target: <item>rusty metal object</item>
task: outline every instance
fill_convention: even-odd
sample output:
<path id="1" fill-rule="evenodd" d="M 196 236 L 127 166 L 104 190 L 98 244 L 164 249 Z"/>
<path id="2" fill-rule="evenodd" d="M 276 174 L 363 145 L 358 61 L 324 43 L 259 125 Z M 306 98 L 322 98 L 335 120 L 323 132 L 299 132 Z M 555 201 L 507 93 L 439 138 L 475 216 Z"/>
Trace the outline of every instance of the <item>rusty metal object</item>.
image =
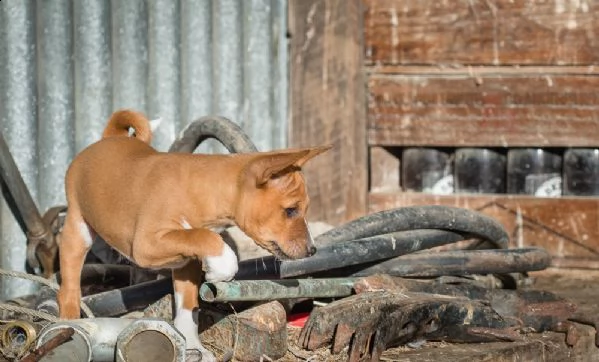
<path id="1" fill-rule="evenodd" d="M 53 337 L 49 339 L 44 343 L 40 345 L 26 356 L 19 361 L 23 362 L 35 362 L 39 361 L 46 355 L 56 348 L 69 340 L 73 336 L 75 332 L 73 328 L 64 328 L 58 332 Z"/>
<path id="2" fill-rule="evenodd" d="M 184 362 L 186 356 L 185 345 L 185 339 L 183 335 L 166 321 L 159 319 L 140 319 L 134 321 L 124 329 L 118 336 L 116 344 L 116 362 L 137 361 L 153 361 L 176 362 Z"/>
<path id="3" fill-rule="evenodd" d="M 286 313 L 284 308 L 278 301 L 273 301 L 250 308 L 238 313 L 232 312 L 226 313 L 210 306 L 204 307 L 199 315 L 200 334 L 204 342 L 208 341 L 222 351 L 234 350 L 234 359 L 242 361 L 259 361 L 266 355 L 273 360 L 283 357 L 287 351 Z"/>
<path id="4" fill-rule="evenodd" d="M 31 267 L 39 273 L 43 271 L 44 275 L 50 275 L 55 269 L 54 263 L 52 258 L 53 250 L 55 246 L 54 234 L 53 234 L 49 223 L 43 219 L 24 181 L 5 140 L 3 135 L 0 132 L 0 177 L 4 186 L 4 197 L 12 212 L 26 235 L 28 240 L 27 251 L 27 261 Z M 40 245 L 44 246 L 45 250 L 41 252 L 38 257 L 37 250 Z"/>
<path id="5" fill-rule="evenodd" d="M 300 343 L 304 348 L 312 350 L 322 347 L 332 342 L 332 353 L 339 353 L 344 347 L 349 346 L 349 361 L 357 361 L 363 359 L 378 360 L 383 350 L 393 345 L 400 345 L 419 339 L 467 342 L 487 342 L 504 340 L 509 337 L 505 332 L 495 335 L 472 328 L 483 328 L 504 331 L 513 326 L 513 322 L 504 319 L 489 306 L 481 302 L 464 298 L 416 293 L 379 291 L 363 293 L 336 301 L 326 306 L 314 310 L 300 334 Z"/>
<path id="6" fill-rule="evenodd" d="M 202 300 L 208 302 L 241 301 L 272 300 L 296 298 L 311 298 L 342 297 L 351 295 L 353 291 L 353 285 L 357 279 L 354 278 L 331 278 L 327 279 L 294 279 L 272 280 L 257 280 L 203 283 L 199 292 Z"/>
<path id="7" fill-rule="evenodd" d="M 27 321 L 21 320 L 15 320 L 9 322 L 3 326 L 0 338 L 2 345 L 2 349 L 5 355 L 17 358 L 23 355 L 35 341 L 37 337 L 39 326 Z"/>
<path id="8" fill-rule="evenodd" d="M 410 276 L 427 277 L 449 275 L 488 274 L 503 274 L 542 270 L 550 266 L 551 257 L 544 249 L 536 248 L 524 248 L 520 249 L 482 250 L 463 250 L 445 251 L 433 253 L 423 253 L 404 255 L 375 265 L 367 266 L 348 275 L 355 276 L 365 276 L 379 273 L 405 277 Z"/>

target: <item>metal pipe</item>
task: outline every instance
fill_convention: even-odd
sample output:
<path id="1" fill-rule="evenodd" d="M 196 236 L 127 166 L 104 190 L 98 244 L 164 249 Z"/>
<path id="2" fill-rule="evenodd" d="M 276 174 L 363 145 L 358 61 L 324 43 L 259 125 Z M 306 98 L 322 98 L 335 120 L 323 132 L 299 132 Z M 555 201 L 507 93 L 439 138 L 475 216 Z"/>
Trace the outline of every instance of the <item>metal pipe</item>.
<path id="1" fill-rule="evenodd" d="M 147 0 L 111 0 L 112 30 L 111 34 L 113 47 L 112 67 L 113 71 L 113 95 L 112 99 L 113 109 L 132 108 L 145 113 L 147 112 L 146 99 L 148 72 L 148 41 Z"/>
<path id="2" fill-rule="evenodd" d="M 83 319 L 64 321 L 51 324 L 43 328 L 35 346 L 39 347 L 66 328 L 72 328 L 74 333 L 70 340 L 57 347 L 49 354 L 44 357 L 43 362 L 71 362 L 92 361 L 96 362 L 103 361 L 114 361 L 117 338 L 122 331 L 134 321 L 132 319 L 116 318 L 95 318 L 91 319 Z"/>
<path id="3" fill-rule="evenodd" d="M 34 199 L 37 194 L 38 183 L 37 150 L 37 88 L 36 49 L 35 45 L 36 33 L 35 1 L 24 0 L 13 2 L 3 2 L 0 8 L 0 126 L 8 148 L 18 152 L 13 155 L 14 161 L 19 168 L 23 179 Z M 26 261 L 26 246 L 23 226 L 15 222 L 13 215 L 18 215 L 14 208 L 0 202 L 0 233 L 2 237 L 2 246 L 0 250 L 0 267 L 11 270 L 25 271 Z M 0 291 L 0 299 L 6 299 L 33 292 L 36 288 L 36 284 L 21 280 L 3 279 Z M 32 233 L 43 232 L 35 224 L 29 226 Z M 23 213 L 31 213 L 34 209 L 25 204 Z M 9 180 L 5 180 L 5 187 L 12 186 Z M 24 219 L 28 219 L 29 215 L 21 215 Z M 21 192 L 13 197 L 21 197 Z"/>
<path id="4" fill-rule="evenodd" d="M 111 2 L 103 0 L 88 0 L 84 1 L 73 1 L 73 13 L 74 45 L 73 49 L 74 69 L 75 123 L 75 151 L 78 152 L 101 138 L 102 131 L 112 111 L 112 74 L 110 25 L 111 15 L 110 10 Z"/>
<path id="5" fill-rule="evenodd" d="M 148 45 L 147 104 L 147 114 L 150 119 L 162 118 L 164 120 L 153 133 L 153 139 L 152 143 L 157 150 L 162 151 L 166 150 L 176 137 L 176 130 L 183 127 L 177 127 L 180 120 L 180 103 L 181 99 L 180 84 L 180 49 L 179 45 L 180 39 L 180 2 L 168 0 L 155 0 L 146 2 L 148 13 Z"/>
<path id="6" fill-rule="evenodd" d="M 466 250 L 446 251 L 434 253 L 420 253 L 401 256 L 378 264 L 369 266 L 349 274 L 356 277 L 377 274 L 387 274 L 395 276 L 430 277 L 453 275 L 484 274 L 504 274 L 543 270 L 551 265 L 551 257 L 545 250 L 537 248 L 524 248 L 522 249 L 482 250 Z"/>
<path id="7" fill-rule="evenodd" d="M 173 291 L 171 278 L 164 278 L 156 280 L 145 282 L 122 288 L 108 291 L 83 297 L 82 301 L 87 304 L 96 316 L 103 317 L 118 316 L 134 310 L 141 309 L 154 302 Z"/>
<path id="8" fill-rule="evenodd" d="M 273 280 L 256 280 L 203 283 L 199 293 L 202 300 L 208 302 L 245 301 L 268 300 L 299 298 L 314 298 L 343 297 L 351 295 L 356 278 L 330 278 L 328 279 L 295 279 Z"/>
<path id="9" fill-rule="evenodd" d="M 212 103 L 213 87 L 212 58 L 207 54 L 211 54 L 212 48 L 211 26 L 212 22 L 212 2 L 203 0 L 187 0 L 181 2 L 181 84 L 183 96 L 181 100 L 181 119 L 184 125 L 193 120 L 209 114 L 213 114 Z M 207 154 L 211 149 L 204 144 L 199 151 Z"/>
<path id="10" fill-rule="evenodd" d="M 244 129 L 260 150 L 268 150 L 274 142 L 275 135 L 271 126 L 275 123 L 273 102 L 274 96 L 274 77 L 273 41 L 274 32 L 271 24 L 272 12 L 272 0 L 267 0 L 241 1 L 243 30 L 243 71 L 244 105 L 242 117 L 240 121 Z M 287 120 L 282 118 L 281 123 Z"/>
<path id="11" fill-rule="evenodd" d="M 27 321 L 21 320 L 16 320 L 7 323 L 3 328 L 0 338 L 2 345 L 4 354 L 13 356 L 17 358 L 25 353 L 37 338 L 37 334 L 39 327 Z"/>
<path id="12" fill-rule="evenodd" d="M 411 230 L 376 236 L 368 238 L 336 243 L 323 246 L 319 246 L 316 254 L 308 258 L 296 260 L 278 260 L 272 256 L 243 261 L 239 265 L 239 270 L 235 279 L 276 278 L 284 278 L 310 274 L 326 270 L 339 269 L 349 266 L 382 260 L 429 248 L 459 241 L 464 239 L 463 235 L 455 232 L 440 230 Z"/>
<path id="13" fill-rule="evenodd" d="M 137 361 L 145 361 L 185 362 L 186 356 L 186 346 L 185 337 L 177 330 L 164 320 L 144 318 L 134 321 L 121 332 L 117 338 L 116 351 L 116 362 Z"/>
<path id="14" fill-rule="evenodd" d="M 37 123 L 39 135 L 38 139 L 39 175 L 39 204 L 40 210 L 47 210 L 56 205 L 62 205 L 66 203 L 64 188 L 64 179 L 66 171 L 74 153 L 74 107 L 73 76 L 74 64 L 72 56 L 73 48 L 73 26 L 72 15 L 73 5 L 71 0 L 57 0 L 36 2 L 37 24 L 38 29 L 36 43 L 38 66 L 38 118 Z"/>
<path id="15" fill-rule="evenodd" d="M 0 176 L 6 188 L 8 189 L 9 195 L 5 195 L 15 217 L 21 225 L 23 231 L 33 236 L 41 236 L 49 233 L 49 228 L 43 221 L 40 213 L 29 190 L 26 185 L 12 155 L 9 150 L 8 146 L 2 133 L 0 133 Z"/>

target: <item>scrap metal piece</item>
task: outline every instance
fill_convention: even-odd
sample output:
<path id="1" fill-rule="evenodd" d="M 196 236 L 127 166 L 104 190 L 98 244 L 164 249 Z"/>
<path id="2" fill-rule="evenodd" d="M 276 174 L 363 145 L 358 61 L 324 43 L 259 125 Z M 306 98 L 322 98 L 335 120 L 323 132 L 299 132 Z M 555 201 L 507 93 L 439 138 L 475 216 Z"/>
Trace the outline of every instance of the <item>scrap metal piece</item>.
<path id="1" fill-rule="evenodd" d="M 160 319 L 140 319 L 133 322 L 122 330 L 117 339 L 116 346 L 116 362 L 139 361 L 184 362 L 186 356 L 185 345 L 185 337 L 176 329 L 167 322 Z"/>
<path id="2" fill-rule="evenodd" d="M 364 359 L 377 360 L 384 349 L 394 345 L 400 345 L 419 339 L 465 342 L 488 342 L 515 339 L 517 335 L 483 333 L 473 328 L 480 327 L 497 330 L 505 330 L 513 326 L 513 322 L 504 319 L 489 306 L 481 302 L 463 298 L 417 293 L 404 293 L 382 291 L 363 293 L 336 301 L 313 311 L 300 334 L 300 343 L 304 348 L 312 350 L 325 346 L 332 341 L 332 353 L 339 353 L 344 347 L 349 346 L 349 361 L 356 361 Z"/>
<path id="3" fill-rule="evenodd" d="M 201 285 L 199 293 L 202 300 L 208 302 L 239 301 L 274 300 L 279 299 L 302 298 L 311 298 L 342 297 L 351 295 L 353 291 L 353 286 L 356 280 L 355 278 L 331 278 L 327 279 L 295 279 L 273 280 L 256 280 L 204 283 Z"/>
<path id="4" fill-rule="evenodd" d="M 233 312 L 226 314 L 222 311 L 208 306 L 199 313 L 200 335 L 204 343 L 209 342 L 222 351 L 234 350 L 234 359 L 242 361 L 260 361 L 264 355 L 274 360 L 283 357 L 287 351 L 287 324 L 285 308 L 278 301 L 273 301 L 256 306 L 237 313 Z"/>

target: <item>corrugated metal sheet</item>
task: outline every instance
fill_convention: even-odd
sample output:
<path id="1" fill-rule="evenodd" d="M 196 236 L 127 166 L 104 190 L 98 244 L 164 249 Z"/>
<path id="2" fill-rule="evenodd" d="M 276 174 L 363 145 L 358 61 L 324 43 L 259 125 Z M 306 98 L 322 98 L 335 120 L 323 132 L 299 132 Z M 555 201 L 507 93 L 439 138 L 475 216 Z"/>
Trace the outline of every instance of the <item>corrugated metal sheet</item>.
<path id="1" fill-rule="evenodd" d="M 154 136 L 154 147 L 166 151 L 180 130 L 191 120 L 207 114 L 217 114 L 233 119 L 249 133 L 260 150 L 286 147 L 287 139 L 287 76 L 286 0 L 51 0 L 1 0 L 0 5 L 0 125 L 25 180 L 42 212 L 51 206 L 64 204 L 63 180 L 65 171 L 74 154 L 99 138 L 106 121 L 112 111 L 126 107 L 142 110 L 151 118 L 160 117 L 164 120 Z M 2 203 L 0 210 L 1 230 L 0 267 L 15 270 L 25 270 L 25 238 L 6 205 Z M 34 290 L 30 284 L 3 280 L 0 296 L 6 298 Z M 213 150 L 215 146 L 203 146 L 203 150 Z"/>

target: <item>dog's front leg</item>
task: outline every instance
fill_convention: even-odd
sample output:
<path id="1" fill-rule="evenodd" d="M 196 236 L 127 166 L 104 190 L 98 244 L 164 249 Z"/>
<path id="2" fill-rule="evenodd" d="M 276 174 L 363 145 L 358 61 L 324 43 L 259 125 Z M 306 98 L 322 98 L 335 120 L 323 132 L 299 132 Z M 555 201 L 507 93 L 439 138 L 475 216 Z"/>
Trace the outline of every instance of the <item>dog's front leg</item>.
<path id="1" fill-rule="evenodd" d="M 194 361 L 194 353 L 200 352 L 201 356 L 201 361 L 216 361 L 216 357 L 201 344 L 198 334 L 198 297 L 199 285 L 201 282 L 201 266 L 199 262 L 194 259 L 180 269 L 173 269 L 172 275 L 173 279 L 175 310 L 174 326 L 185 336 L 187 353 L 188 354 L 187 361 Z"/>
<path id="2" fill-rule="evenodd" d="M 237 257 L 230 247 L 225 243 L 219 235 L 207 229 L 199 228 L 195 229 L 172 230 L 152 235 L 139 234 L 139 238 L 134 242 L 133 257 L 135 262 L 145 267 L 159 267 L 187 259 L 190 261 L 182 267 L 173 269 L 173 276 L 175 296 L 175 327 L 186 337 L 186 348 L 188 352 L 188 361 L 194 361 L 192 356 L 195 350 L 202 354 L 202 361 L 215 361 L 214 355 L 202 346 L 198 334 L 198 293 L 202 275 L 202 267 L 206 270 L 206 280 L 217 281 L 229 280 L 234 276 L 238 268 Z"/>

